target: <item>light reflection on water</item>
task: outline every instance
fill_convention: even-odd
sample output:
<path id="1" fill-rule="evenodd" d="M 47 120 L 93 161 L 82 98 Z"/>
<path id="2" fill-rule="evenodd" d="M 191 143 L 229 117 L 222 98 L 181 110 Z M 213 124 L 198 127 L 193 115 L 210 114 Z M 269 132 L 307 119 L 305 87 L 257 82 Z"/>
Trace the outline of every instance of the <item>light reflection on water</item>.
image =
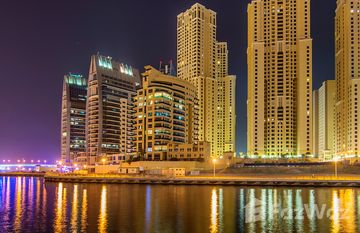
<path id="1" fill-rule="evenodd" d="M 98 232 L 103 233 L 107 232 L 107 226 L 108 222 L 107 217 L 107 192 L 106 185 L 103 185 L 101 189 L 100 210 L 98 222 Z"/>
<path id="2" fill-rule="evenodd" d="M 342 188 L 282 188 L 210 186 L 120 185 L 50 183 L 44 184 L 43 180 L 38 178 L 10 177 L 0 177 L 0 232 L 77 232 L 235 232 L 359 232 L 360 208 L 360 189 Z M 245 223 L 247 214 L 257 214 L 262 221 Z M 247 213 L 243 207 L 248 207 Z"/>

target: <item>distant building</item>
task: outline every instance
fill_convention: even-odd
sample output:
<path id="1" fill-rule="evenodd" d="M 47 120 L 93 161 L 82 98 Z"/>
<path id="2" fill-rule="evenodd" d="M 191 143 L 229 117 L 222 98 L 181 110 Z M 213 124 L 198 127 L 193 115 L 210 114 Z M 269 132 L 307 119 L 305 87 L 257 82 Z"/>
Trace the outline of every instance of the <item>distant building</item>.
<path id="1" fill-rule="evenodd" d="M 248 75 L 248 88 L 247 113 L 248 117 L 247 138 L 248 155 L 253 155 L 265 158 L 288 158 L 308 156 L 312 156 L 313 151 L 312 114 L 312 39 L 310 33 L 310 0 L 286 1 L 252 0 L 248 7 L 248 47 L 247 51 Z"/>
<path id="2" fill-rule="evenodd" d="M 135 121 L 133 111 L 133 98 L 136 94 L 137 89 L 141 88 L 141 80 L 139 71 L 131 66 L 118 62 L 112 60 L 112 58 L 99 55 L 92 55 L 91 61 L 88 84 L 87 119 L 86 135 L 87 141 L 87 154 L 89 158 L 89 164 L 102 163 L 106 160 L 106 163 L 119 163 L 120 160 L 125 160 L 135 153 L 134 135 L 133 135 Z"/>
<path id="3" fill-rule="evenodd" d="M 187 144 L 197 143 L 198 139 L 198 109 L 196 91 L 195 87 L 188 82 L 162 73 L 151 66 L 145 66 L 146 71 L 143 75 L 143 88 L 137 91 L 137 95 L 135 99 L 136 121 L 136 126 L 137 130 L 136 135 L 136 139 L 137 149 L 139 156 L 144 156 L 146 160 L 167 160 L 168 143 L 172 142 L 177 143 L 189 143 Z"/>
<path id="4" fill-rule="evenodd" d="M 177 17 L 177 77 L 189 82 L 196 87 L 199 104 L 199 141 L 209 141 L 211 148 L 211 156 L 216 157 L 222 156 L 226 152 L 235 152 L 235 128 L 236 124 L 235 101 L 235 76 L 228 76 L 228 52 L 226 42 L 218 42 L 216 38 L 217 21 L 215 12 L 200 4 L 196 3 L 184 12 L 180 13 Z"/>
<path id="5" fill-rule="evenodd" d="M 215 69 L 218 88 L 217 95 L 217 157 L 221 157 L 226 153 L 234 153 L 235 151 L 236 110 L 235 106 L 236 102 L 236 76 L 228 74 L 228 47 L 226 42 L 216 42 L 216 64 Z"/>
<path id="6" fill-rule="evenodd" d="M 63 87 L 62 100 L 61 123 L 61 157 L 62 161 L 66 164 L 70 164 L 77 160 L 78 157 L 84 156 L 86 150 L 85 129 L 86 107 L 87 85 L 87 80 L 81 75 L 71 74 L 71 73 L 64 76 Z"/>
<path id="7" fill-rule="evenodd" d="M 314 97 L 313 109 L 314 115 L 314 155 L 315 155 L 324 160 L 328 160 L 333 158 L 334 151 L 335 147 L 335 108 L 336 88 L 336 84 L 335 80 L 328 80 L 323 83 L 319 90 L 315 90 L 313 95 Z"/>
<path id="8" fill-rule="evenodd" d="M 360 25 L 359 15 L 360 15 L 360 0 L 338 0 L 335 19 L 335 58 L 336 92 L 336 144 L 335 149 L 337 155 L 342 157 L 353 156 L 360 157 L 360 142 L 359 129 L 360 123 L 359 119 L 360 97 L 360 42 L 359 44 L 360 33 L 359 29 Z"/>
<path id="9" fill-rule="evenodd" d="M 196 144 L 192 143 L 191 144 L 181 143 L 170 143 L 169 142 L 167 150 L 168 148 L 167 156 L 169 160 L 191 161 L 207 161 L 210 157 L 210 144 L 207 142 L 200 142 Z"/>
<path id="10" fill-rule="evenodd" d="M 159 71 L 166 75 L 175 76 L 176 74 L 172 60 L 171 60 L 167 63 L 165 63 L 161 61 L 160 60 Z"/>

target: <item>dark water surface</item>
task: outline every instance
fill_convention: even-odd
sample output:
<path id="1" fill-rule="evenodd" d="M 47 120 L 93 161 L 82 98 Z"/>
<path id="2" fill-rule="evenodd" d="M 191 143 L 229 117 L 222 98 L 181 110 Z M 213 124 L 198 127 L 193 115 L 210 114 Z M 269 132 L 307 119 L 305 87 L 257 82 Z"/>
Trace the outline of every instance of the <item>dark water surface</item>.
<path id="1" fill-rule="evenodd" d="M 278 232 L 360 232 L 360 189 L 344 188 L 276 188 L 219 186 L 126 185 L 79 184 L 61 183 L 44 183 L 43 178 L 7 177 L 0 177 L 0 232 L 146 232 Z"/>

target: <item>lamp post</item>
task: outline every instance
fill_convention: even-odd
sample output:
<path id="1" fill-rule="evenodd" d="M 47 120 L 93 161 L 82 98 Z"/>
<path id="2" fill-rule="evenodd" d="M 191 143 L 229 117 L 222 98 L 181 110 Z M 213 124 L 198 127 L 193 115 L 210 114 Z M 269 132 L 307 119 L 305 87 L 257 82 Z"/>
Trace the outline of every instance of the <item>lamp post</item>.
<path id="1" fill-rule="evenodd" d="M 337 165 L 338 158 L 336 156 L 334 159 L 335 165 L 334 163 L 335 167 L 334 165 L 335 172 L 334 170 L 335 174 L 335 178 L 339 177 L 338 176 Z"/>
<path id="2" fill-rule="evenodd" d="M 103 164 L 104 166 L 106 161 L 106 160 L 107 159 L 103 158 L 101 160 Z"/>
<path id="3" fill-rule="evenodd" d="M 213 162 L 213 175 L 215 178 L 216 168 L 216 161 L 217 161 L 214 157 Z"/>

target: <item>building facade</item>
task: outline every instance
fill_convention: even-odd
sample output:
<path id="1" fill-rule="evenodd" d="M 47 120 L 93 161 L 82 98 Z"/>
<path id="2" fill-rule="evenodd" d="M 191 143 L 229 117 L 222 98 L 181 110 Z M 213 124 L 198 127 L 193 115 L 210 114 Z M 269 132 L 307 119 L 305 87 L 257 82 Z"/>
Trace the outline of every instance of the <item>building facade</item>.
<path id="1" fill-rule="evenodd" d="M 112 60 L 112 58 L 99 55 L 92 55 L 91 60 L 88 83 L 88 90 L 86 126 L 87 152 L 89 160 L 89 164 L 95 164 L 105 160 L 108 163 L 119 163 L 119 160 L 125 160 L 135 153 L 136 150 L 134 140 L 134 130 L 135 124 L 133 99 L 136 94 L 137 89 L 141 88 L 141 80 L 139 71 L 131 66 Z"/>
<path id="2" fill-rule="evenodd" d="M 336 143 L 335 148 L 337 156 L 345 157 L 350 156 L 360 156 L 359 131 L 359 100 L 360 96 L 359 92 L 360 84 L 360 26 L 360 0 L 337 0 L 337 6 L 335 20 L 335 53 L 336 87 Z"/>
<path id="3" fill-rule="evenodd" d="M 64 76 L 63 85 L 62 100 L 61 123 L 61 159 L 64 164 L 71 164 L 79 159 L 85 155 L 86 149 L 85 130 L 86 108 L 87 86 L 87 79 L 80 75 L 70 73 L 70 74 Z"/>
<path id="4" fill-rule="evenodd" d="M 253 0 L 248 6 L 248 98 L 247 102 L 248 114 L 248 154 L 263 157 L 272 158 L 308 156 L 313 154 L 312 113 L 312 40 L 310 34 L 310 0 L 285 1 L 281 0 Z"/>
<path id="5" fill-rule="evenodd" d="M 177 18 L 177 74 L 178 78 L 188 81 L 197 88 L 197 94 L 199 101 L 199 141 L 210 141 L 211 149 L 211 156 L 215 157 L 219 157 L 227 150 L 235 151 L 235 110 L 235 76 L 228 76 L 227 69 L 228 52 L 226 42 L 218 43 L 216 39 L 216 31 L 217 25 L 215 12 L 197 3 L 184 12 L 179 14 Z M 227 122 L 232 125 L 227 130 L 223 130 Z M 226 97 L 230 102 L 226 103 Z M 231 90 L 226 90 L 227 86 Z M 226 96 L 225 92 L 231 96 Z"/>
<path id="6" fill-rule="evenodd" d="M 168 144 L 172 142 L 181 144 L 184 143 L 193 144 L 198 142 L 198 103 L 196 90 L 194 86 L 188 82 L 169 75 L 164 74 L 150 66 L 146 66 L 143 76 L 143 88 L 137 91 L 137 95 L 135 99 L 136 123 L 136 140 L 138 155 L 147 160 L 167 160 Z"/>
<path id="7" fill-rule="evenodd" d="M 193 143 L 188 144 L 184 143 L 181 144 L 177 143 L 170 143 L 169 142 L 167 150 L 168 148 L 167 156 L 169 160 L 191 161 L 196 161 L 205 162 L 209 160 L 210 150 L 210 144 L 207 142 L 200 142 L 195 144 Z"/>
<path id="8" fill-rule="evenodd" d="M 329 160 L 333 158 L 335 145 L 335 108 L 336 88 L 336 84 L 335 80 L 326 80 L 318 90 L 315 90 L 313 95 L 314 99 L 313 105 L 314 123 L 314 155 L 318 157 L 323 160 Z"/>

